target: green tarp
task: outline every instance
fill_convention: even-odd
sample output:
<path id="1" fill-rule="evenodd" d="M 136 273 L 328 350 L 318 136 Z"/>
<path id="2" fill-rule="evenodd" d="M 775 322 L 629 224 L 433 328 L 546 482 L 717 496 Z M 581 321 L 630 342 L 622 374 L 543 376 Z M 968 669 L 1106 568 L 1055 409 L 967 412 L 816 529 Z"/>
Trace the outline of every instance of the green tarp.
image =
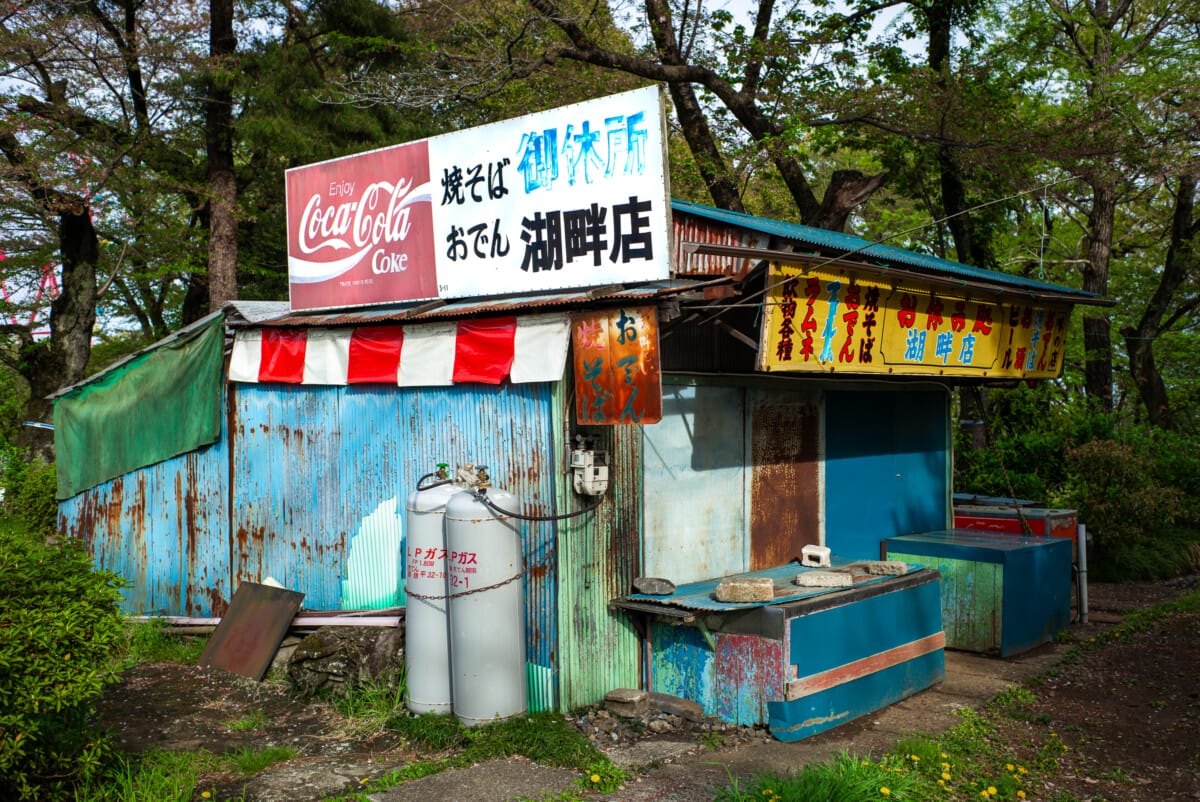
<path id="1" fill-rule="evenodd" d="M 54 414 L 58 499 L 64 499 L 119 476 L 217 441 L 220 436 L 224 338 L 224 316 L 216 314 L 211 320 L 164 343 L 56 399 Z"/>

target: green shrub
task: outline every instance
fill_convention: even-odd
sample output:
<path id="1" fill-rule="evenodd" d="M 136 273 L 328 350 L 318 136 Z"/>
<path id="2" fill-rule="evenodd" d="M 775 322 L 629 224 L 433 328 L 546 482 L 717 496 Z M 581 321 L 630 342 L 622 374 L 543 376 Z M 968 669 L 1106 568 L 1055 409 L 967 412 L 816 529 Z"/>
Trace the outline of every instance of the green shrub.
<path id="1" fill-rule="evenodd" d="M 34 537 L 43 538 L 55 534 L 58 529 L 58 510 L 56 496 L 57 485 L 55 465 L 36 464 L 27 467 L 13 500 L 13 508 L 17 519 Z"/>
<path id="2" fill-rule="evenodd" d="M 1148 450 L 1113 440 L 1096 440 L 1068 450 L 1067 458 L 1070 474 L 1067 495 L 1092 534 L 1098 548 L 1126 546 L 1158 530 L 1170 527 L 1179 515 L 1184 492 L 1157 482 L 1154 473 L 1154 462 Z"/>
<path id="3" fill-rule="evenodd" d="M 104 686 L 117 678 L 116 663 L 110 658 L 123 644 L 124 627 L 118 606 L 124 581 L 109 572 L 93 572 L 89 558 L 75 546 L 48 548 L 21 534 L 0 532 L 0 677 L 0 794 L 3 798 L 49 800 L 71 796 L 73 785 L 90 780 L 101 770 L 111 748 L 88 721 Z"/>

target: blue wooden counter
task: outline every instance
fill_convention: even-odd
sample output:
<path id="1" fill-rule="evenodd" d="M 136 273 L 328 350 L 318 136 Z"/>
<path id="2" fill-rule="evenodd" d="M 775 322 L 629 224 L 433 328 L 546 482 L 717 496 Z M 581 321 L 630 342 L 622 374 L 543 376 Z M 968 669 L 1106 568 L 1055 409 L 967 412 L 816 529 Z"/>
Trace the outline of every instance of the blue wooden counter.
<path id="1" fill-rule="evenodd" d="M 705 583 L 679 587 L 673 597 L 632 596 L 614 600 L 613 605 L 643 618 L 649 650 L 648 688 L 697 701 L 707 714 L 738 725 L 768 725 L 774 737 L 784 741 L 797 741 L 880 709 L 944 680 L 945 671 L 938 573 L 916 566 L 900 577 L 873 577 L 848 588 L 797 588 L 789 580 L 805 569 L 793 564 L 746 575 L 764 575 L 775 579 L 780 600 L 771 603 L 741 604 L 714 602 Z"/>
<path id="2" fill-rule="evenodd" d="M 942 573 L 941 595 L 942 615 L 947 647 L 1009 657 L 1049 641 L 1069 624 L 1072 574 L 1072 544 L 1066 538 L 1027 537 L 960 529 L 892 537 L 886 540 L 887 559 L 922 563 Z"/>

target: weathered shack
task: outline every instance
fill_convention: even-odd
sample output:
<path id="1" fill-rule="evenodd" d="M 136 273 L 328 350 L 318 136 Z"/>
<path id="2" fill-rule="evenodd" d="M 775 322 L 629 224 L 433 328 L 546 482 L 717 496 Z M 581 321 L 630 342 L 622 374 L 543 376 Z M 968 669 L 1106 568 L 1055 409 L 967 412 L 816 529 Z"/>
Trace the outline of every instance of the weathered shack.
<path id="1" fill-rule="evenodd" d="M 593 512 L 523 524 L 526 652 L 530 708 L 563 710 L 595 702 L 615 687 L 652 687 L 688 695 L 730 721 L 770 723 L 782 737 L 802 737 L 935 683 L 943 673 L 936 571 L 872 578 L 839 597 L 837 588 L 787 592 L 779 604 L 711 607 L 703 583 L 755 571 L 787 582 L 805 546 L 827 546 L 838 564 L 880 560 L 887 538 L 951 527 L 951 384 L 957 381 L 1015 381 L 1058 376 L 1071 306 L 1096 300 L 1081 291 L 975 268 L 826 231 L 675 201 L 669 207 L 668 278 L 593 280 L 585 287 L 504 293 L 494 284 L 479 295 L 327 309 L 306 285 L 306 306 L 240 302 L 60 396 L 56 405 L 62 531 L 85 542 L 97 564 L 132 580 L 125 609 L 138 614 L 221 615 L 240 582 L 273 579 L 303 594 L 307 610 L 386 608 L 405 603 L 405 499 L 436 464 L 478 463 L 534 517 L 562 516 L 594 504 L 574 491 L 570 453 L 579 436 L 607 455 L 610 485 Z M 632 591 L 635 577 L 669 578 L 682 596 L 648 599 Z M 819 722 L 790 702 L 811 696 L 838 709 Z"/>

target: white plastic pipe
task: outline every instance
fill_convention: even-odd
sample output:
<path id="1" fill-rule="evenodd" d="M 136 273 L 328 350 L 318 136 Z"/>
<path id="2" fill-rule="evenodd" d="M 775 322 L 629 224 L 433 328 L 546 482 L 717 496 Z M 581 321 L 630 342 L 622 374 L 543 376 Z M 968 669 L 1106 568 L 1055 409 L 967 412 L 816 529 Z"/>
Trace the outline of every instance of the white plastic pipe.
<path id="1" fill-rule="evenodd" d="M 1085 524 L 1077 524 L 1077 539 L 1079 570 L 1078 569 L 1079 592 L 1080 623 L 1084 624 L 1088 623 L 1087 565 L 1087 533 Z"/>

